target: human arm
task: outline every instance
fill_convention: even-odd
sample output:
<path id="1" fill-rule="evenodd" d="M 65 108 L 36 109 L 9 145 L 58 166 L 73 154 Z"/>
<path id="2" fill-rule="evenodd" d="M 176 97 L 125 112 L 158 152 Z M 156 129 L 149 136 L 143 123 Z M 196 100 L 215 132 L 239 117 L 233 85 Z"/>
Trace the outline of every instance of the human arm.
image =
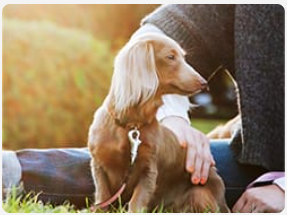
<path id="1" fill-rule="evenodd" d="M 163 97 L 164 105 L 159 109 L 157 114 L 157 118 L 161 123 L 175 133 L 181 145 L 182 146 L 187 148 L 187 152 L 186 169 L 192 174 L 191 179 L 192 184 L 205 184 L 207 180 L 210 166 L 215 165 L 215 162 L 210 152 L 209 140 L 207 138 L 203 133 L 196 129 L 190 126 L 189 117 L 188 119 L 187 112 L 190 108 L 190 104 L 187 97 L 172 95 L 167 95 Z"/>

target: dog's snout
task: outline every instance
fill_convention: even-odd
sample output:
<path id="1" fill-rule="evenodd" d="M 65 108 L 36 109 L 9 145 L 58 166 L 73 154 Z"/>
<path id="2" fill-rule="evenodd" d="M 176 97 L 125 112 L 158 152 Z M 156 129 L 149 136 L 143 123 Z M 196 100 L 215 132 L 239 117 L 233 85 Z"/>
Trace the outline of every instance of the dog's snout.
<path id="1" fill-rule="evenodd" d="M 208 83 L 205 79 L 201 79 L 200 81 L 200 85 L 202 89 L 204 89 L 208 88 Z"/>

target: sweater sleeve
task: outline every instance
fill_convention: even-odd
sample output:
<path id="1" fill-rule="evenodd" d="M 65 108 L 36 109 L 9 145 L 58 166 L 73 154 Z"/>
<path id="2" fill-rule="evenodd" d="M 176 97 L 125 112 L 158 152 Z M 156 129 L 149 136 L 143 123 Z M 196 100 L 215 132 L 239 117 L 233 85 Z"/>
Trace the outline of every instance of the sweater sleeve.
<path id="1" fill-rule="evenodd" d="M 274 184 L 281 188 L 281 189 L 285 191 L 285 172 L 279 171 L 271 171 L 273 172 L 268 172 L 262 175 L 255 180 L 249 184 L 247 188 L 249 188 L 261 186 L 272 184 Z"/>
<path id="2" fill-rule="evenodd" d="M 186 123 L 190 123 L 190 121 L 187 113 L 191 106 L 187 97 L 186 96 L 174 95 L 167 95 L 163 96 L 163 101 L 164 103 L 159 109 L 156 116 L 158 121 L 160 121 L 167 117 L 174 116 L 182 118 L 188 122 Z"/>

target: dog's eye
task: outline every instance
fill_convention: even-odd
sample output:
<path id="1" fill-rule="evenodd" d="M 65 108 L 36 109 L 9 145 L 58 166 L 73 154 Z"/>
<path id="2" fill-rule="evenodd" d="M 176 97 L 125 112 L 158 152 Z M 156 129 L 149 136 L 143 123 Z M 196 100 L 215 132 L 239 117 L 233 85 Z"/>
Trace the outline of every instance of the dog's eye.
<path id="1" fill-rule="evenodd" d="M 167 55 L 166 58 L 170 60 L 174 60 L 175 59 L 175 55 L 171 54 L 169 55 Z"/>

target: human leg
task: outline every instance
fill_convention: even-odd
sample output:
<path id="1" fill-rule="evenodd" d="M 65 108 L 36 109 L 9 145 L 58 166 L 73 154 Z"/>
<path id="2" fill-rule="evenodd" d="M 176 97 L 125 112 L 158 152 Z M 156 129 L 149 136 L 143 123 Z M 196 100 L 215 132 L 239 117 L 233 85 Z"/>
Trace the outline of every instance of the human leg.
<path id="1" fill-rule="evenodd" d="M 211 151 L 213 155 L 216 162 L 216 166 L 218 173 L 222 178 L 225 184 L 226 190 L 226 198 L 228 206 L 232 207 L 236 201 L 245 190 L 248 185 L 249 184 L 261 175 L 267 171 L 267 170 L 263 168 L 258 166 L 246 165 L 240 164 L 235 158 L 232 150 L 229 144 L 231 140 L 227 139 L 222 139 L 220 140 L 211 140 Z"/>
<path id="2" fill-rule="evenodd" d="M 66 200 L 78 207 L 86 207 L 86 198 L 93 200 L 94 187 L 90 169 L 90 155 L 88 149 L 84 148 L 64 148 L 62 149 L 30 149 L 20 150 L 16 152 L 22 171 L 22 175 L 21 179 L 25 192 L 32 192 L 36 194 L 40 193 L 38 199 L 44 202 L 49 202 L 55 205 L 63 204 Z"/>

